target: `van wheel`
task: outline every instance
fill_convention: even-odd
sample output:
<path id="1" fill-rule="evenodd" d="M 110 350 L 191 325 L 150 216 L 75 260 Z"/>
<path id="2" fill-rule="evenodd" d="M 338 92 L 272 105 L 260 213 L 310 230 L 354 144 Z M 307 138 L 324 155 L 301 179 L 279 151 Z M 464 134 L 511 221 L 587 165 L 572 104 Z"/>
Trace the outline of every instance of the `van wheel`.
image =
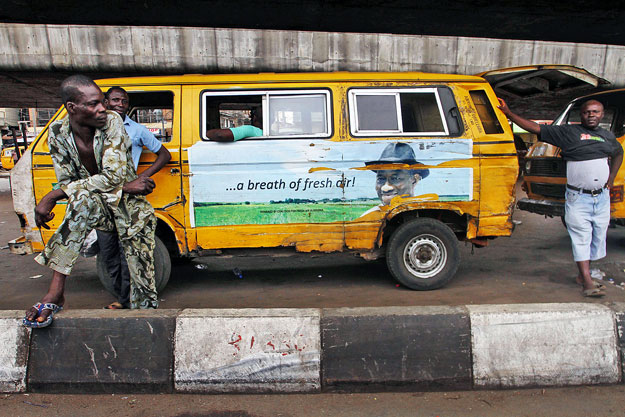
<path id="1" fill-rule="evenodd" d="M 155 271 L 155 285 L 158 294 L 167 286 L 171 273 L 171 259 L 166 247 L 158 237 L 155 237 L 154 263 Z M 97 258 L 97 272 L 99 280 L 108 292 L 115 296 L 113 288 L 113 284 L 104 261 L 99 255 Z"/>
<path id="2" fill-rule="evenodd" d="M 387 248 L 386 255 L 388 269 L 397 281 L 409 288 L 416 290 L 429 290 L 440 288 L 453 278 L 459 265 L 459 252 L 457 238 L 450 228 L 440 221 L 428 218 L 420 218 L 403 224 L 391 235 Z"/>

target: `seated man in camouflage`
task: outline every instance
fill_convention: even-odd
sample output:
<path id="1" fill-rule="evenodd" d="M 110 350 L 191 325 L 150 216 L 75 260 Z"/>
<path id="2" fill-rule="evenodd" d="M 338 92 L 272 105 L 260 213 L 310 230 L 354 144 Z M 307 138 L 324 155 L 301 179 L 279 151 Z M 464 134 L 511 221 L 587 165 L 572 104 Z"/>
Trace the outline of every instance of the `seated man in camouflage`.
<path id="1" fill-rule="evenodd" d="M 45 224 L 54 218 L 53 209 L 58 201 L 67 198 L 67 206 L 63 222 L 48 242 L 42 253 L 36 257 L 36 261 L 53 269 L 54 273 L 48 292 L 37 304 L 27 311 L 23 323 L 29 327 L 44 327 L 50 325 L 54 314 L 63 307 L 65 279 L 71 272 L 87 233 L 92 229 L 117 232 L 128 262 L 131 278 L 131 308 L 157 308 L 158 304 L 154 280 L 154 265 L 153 261 L 155 221 L 153 209 L 144 196 L 154 189 L 154 181 L 148 177 L 137 177 L 131 157 L 131 143 L 118 114 L 106 110 L 103 93 L 93 81 L 81 75 L 75 75 L 64 80 L 61 86 L 61 94 L 68 116 L 50 125 L 48 143 L 59 187 L 44 196 L 35 209 L 35 220 L 38 227 L 50 228 Z"/>

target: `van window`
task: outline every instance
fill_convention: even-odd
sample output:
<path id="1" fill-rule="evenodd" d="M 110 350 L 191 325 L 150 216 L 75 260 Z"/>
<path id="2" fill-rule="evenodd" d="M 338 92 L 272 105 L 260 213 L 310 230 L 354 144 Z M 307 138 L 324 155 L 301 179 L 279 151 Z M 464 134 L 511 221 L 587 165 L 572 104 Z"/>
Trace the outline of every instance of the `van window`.
<path id="1" fill-rule="evenodd" d="M 496 116 L 493 108 L 485 91 L 483 90 L 473 90 L 469 92 L 482 124 L 484 130 L 486 134 L 497 134 L 504 133 L 503 129 Z"/>
<path id="2" fill-rule="evenodd" d="M 315 135 L 319 134 L 324 135 L 328 132 L 325 95 L 321 94 L 310 94 L 306 95 L 269 95 L 269 136 L 302 135 Z"/>
<path id="3" fill-rule="evenodd" d="M 350 89 L 349 94 L 350 116 L 350 130 L 353 136 L 432 136 L 449 135 L 449 130 L 444 115 L 437 88 L 407 88 L 405 89 Z"/>
<path id="4" fill-rule="evenodd" d="M 283 90 L 281 91 L 250 91 L 240 92 L 206 91 L 202 93 L 202 129 L 201 136 L 203 140 L 207 140 L 206 133 L 209 129 L 238 127 L 242 125 L 251 124 L 251 113 L 254 109 L 262 115 L 263 137 L 256 139 L 329 137 L 331 133 L 330 91 L 324 90 Z"/>
<path id="5" fill-rule="evenodd" d="M 136 92 L 128 91 L 130 105 L 128 115 L 132 119 L 138 123 L 144 125 L 148 130 L 154 134 L 156 138 L 162 142 L 170 142 L 172 138 L 173 110 L 174 95 L 171 91 L 155 92 Z"/>

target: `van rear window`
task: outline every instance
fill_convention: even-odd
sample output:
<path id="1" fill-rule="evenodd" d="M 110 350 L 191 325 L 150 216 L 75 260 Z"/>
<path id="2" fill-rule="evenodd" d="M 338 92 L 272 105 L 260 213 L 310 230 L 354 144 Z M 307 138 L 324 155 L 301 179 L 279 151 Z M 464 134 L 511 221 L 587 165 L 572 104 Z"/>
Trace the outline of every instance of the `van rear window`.
<path id="1" fill-rule="evenodd" d="M 473 90 L 469 92 L 480 119 L 483 127 L 486 134 L 498 134 L 503 133 L 503 129 L 498 120 L 486 93 L 484 90 Z"/>
<path id="2" fill-rule="evenodd" d="M 437 88 L 402 88 L 400 89 L 353 89 L 349 90 L 350 114 L 350 130 L 353 136 L 445 136 L 450 134 L 445 118 Z"/>

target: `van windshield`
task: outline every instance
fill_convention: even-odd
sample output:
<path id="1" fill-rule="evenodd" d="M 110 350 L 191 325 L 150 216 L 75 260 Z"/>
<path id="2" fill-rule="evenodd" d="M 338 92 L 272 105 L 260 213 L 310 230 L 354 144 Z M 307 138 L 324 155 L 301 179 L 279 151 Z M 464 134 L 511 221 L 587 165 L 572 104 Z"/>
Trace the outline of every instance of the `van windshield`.
<path id="1" fill-rule="evenodd" d="M 614 122 L 616 113 L 615 108 L 611 107 L 605 107 L 604 110 L 604 116 L 599 126 L 602 128 L 610 131 Z M 576 103 L 570 110 L 565 119 L 563 124 L 581 124 L 580 113 L 582 103 Z"/>
<path id="2" fill-rule="evenodd" d="M 600 101 L 604 106 L 604 116 L 600 124 L 601 127 L 614 133 L 617 138 L 625 134 L 625 92 L 617 91 L 618 92 L 590 96 L 574 101 L 568 110 L 556 120 L 555 124 L 580 124 L 580 110 L 583 103 L 590 99 Z"/>

